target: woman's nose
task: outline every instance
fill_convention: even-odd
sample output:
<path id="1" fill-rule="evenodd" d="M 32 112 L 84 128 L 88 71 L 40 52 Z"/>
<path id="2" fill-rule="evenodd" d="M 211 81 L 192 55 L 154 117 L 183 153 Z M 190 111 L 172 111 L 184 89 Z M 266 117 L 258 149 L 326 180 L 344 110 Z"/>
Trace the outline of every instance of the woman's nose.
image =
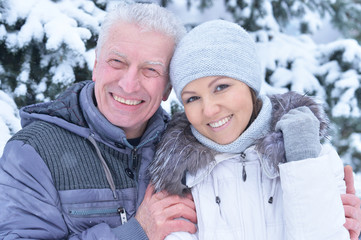
<path id="1" fill-rule="evenodd" d="M 221 107 L 216 99 L 209 98 L 205 98 L 204 100 L 203 98 L 203 114 L 208 117 L 212 117 L 217 114 L 219 113 Z"/>

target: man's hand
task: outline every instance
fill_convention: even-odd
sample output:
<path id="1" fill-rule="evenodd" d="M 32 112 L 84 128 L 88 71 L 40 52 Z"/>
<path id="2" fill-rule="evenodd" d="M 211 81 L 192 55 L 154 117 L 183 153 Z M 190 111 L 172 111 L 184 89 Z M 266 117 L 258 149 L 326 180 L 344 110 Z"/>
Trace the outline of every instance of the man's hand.
<path id="1" fill-rule="evenodd" d="M 361 229 L 361 211 L 360 204 L 361 206 L 361 201 L 355 194 L 354 180 L 353 175 L 353 171 L 351 166 L 345 166 L 344 171 L 344 177 L 346 185 L 346 194 L 342 194 L 341 197 L 344 207 L 346 219 L 346 223 L 343 225 L 349 230 L 350 234 L 351 240 L 358 240 L 358 236 L 360 235 Z"/>
<path id="2" fill-rule="evenodd" d="M 146 191 L 144 199 L 138 209 L 135 217 L 142 227 L 150 240 L 162 240 L 171 233 L 180 231 L 192 233 L 196 233 L 196 218 L 195 205 L 190 194 L 187 197 L 183 198 L 174 195 L 170 196 L 165 192 L 154 193 L 154 189 L 150 184 Z"/>

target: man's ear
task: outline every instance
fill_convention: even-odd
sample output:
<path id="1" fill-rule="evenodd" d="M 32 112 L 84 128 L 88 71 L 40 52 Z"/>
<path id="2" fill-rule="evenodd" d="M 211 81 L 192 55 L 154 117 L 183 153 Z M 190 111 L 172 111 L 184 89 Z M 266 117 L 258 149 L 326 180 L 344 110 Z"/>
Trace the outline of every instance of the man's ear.
<path id="1" fill-rule="evenodd" d="M 162 100 L 165 101 L 167 100 L 170 94 L 172 89 L 172 85 L 169 83 L 168 83 L 166 88 L 163 94 L 163 96 Z"/>
<path id="2" fill-rule="evenodd" d="M 95 78 L 96 73 L 94 73 L 98 70 L 96 69 L 97 61 L 97 54 L 95 50 L 95 56 L 96 54 L 93 68 L 92 75 L 92 80 L 95 82 L 96 79 Z"/>

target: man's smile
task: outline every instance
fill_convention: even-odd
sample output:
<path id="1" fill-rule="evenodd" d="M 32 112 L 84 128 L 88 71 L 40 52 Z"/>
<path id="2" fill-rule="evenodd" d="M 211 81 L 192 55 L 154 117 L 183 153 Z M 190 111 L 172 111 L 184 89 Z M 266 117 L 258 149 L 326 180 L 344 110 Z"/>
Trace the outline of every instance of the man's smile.
<path id="1" fill-rule="evenodd" d="M 125 99 L 121 97 L 117 96 L 114 94 L 112 94 L 114 100 L 123 104 L 130 105 L 137 105 L 143 102 L 141 101 L 143 100 L 135 100 Z"/>

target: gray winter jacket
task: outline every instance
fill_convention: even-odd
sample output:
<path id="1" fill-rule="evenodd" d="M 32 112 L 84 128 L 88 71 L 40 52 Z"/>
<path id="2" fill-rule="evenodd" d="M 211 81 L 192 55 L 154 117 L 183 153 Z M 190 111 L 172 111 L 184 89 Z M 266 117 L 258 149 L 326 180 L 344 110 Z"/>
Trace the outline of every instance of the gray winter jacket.
<path id="1" fill-rule="evenodd" d="M 127 141 L 123 130 L 113 125 L 99 112 L 94 103 L 93 88 L 95 84 L 89 80 L 74 85 L 52 102 L 32 105 L 21 109 L 21 116 L 23 129 L 13 136 L 6 145 L 0 161 L 0 239 L 16 239 L 20 238 L 33 239 L 148 239 L 143 230 L 134 217 L 136 210 L 142 201 L 149 179 L 146 170 L 154 155 L 155 146 L 169 119 L 168 115 L 160 107 L 150 120 L 138 146 L 134 147 Z"/>

